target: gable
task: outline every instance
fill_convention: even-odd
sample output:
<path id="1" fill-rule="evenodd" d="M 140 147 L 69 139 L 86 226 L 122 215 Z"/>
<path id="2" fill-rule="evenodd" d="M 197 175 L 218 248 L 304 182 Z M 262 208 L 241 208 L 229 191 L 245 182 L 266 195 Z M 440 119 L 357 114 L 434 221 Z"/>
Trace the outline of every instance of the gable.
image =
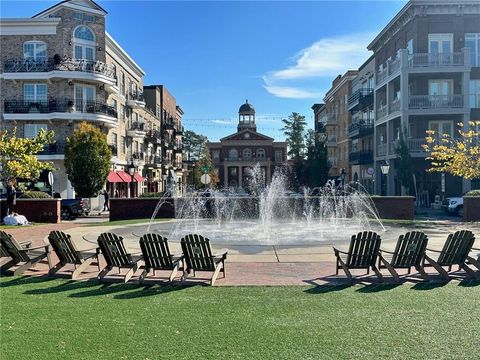
<path id="1" fill-rule="evenodd" d="M 251 140 L 262 140 L 273 141 L 274 139 L 272 138 L 257 132 L 246 129 L 228 136 L 221 139 L 220 140 L 221 142 L 239 140 L 244 140 L 242 141 Z"/>
<path id="2" fill-rule="evenodd" d="M 62 7 L 66 7 L 72 9 L 81 11 L 91 13 L 102 16 L 105 16 L 107 13 L 105 9 L 98 5 L 95 1 L 89 0 L 66 0 L 60 2 L 53 6 L 33 16 L 33 18 L 40 18 L 47 17 L 53 12 Z"/>

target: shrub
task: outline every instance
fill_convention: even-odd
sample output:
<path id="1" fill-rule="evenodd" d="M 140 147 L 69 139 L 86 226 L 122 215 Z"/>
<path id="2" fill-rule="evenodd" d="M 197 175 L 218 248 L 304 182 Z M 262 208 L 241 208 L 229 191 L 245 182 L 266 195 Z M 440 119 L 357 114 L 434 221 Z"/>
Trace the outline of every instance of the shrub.
<path id="1" fill-rule="evenodd" d="M 38 191 L 25 191 L 20 197 L 20 198 L 39 199 L 51 198 L 52 197 L 48 194 L 44 192 Z"/>
<path id="2" fill-rule="evenodd" d="M 466 196 L 473 196 L 478 197 L 476 196 L 480 197 L 480 190 L 472 190 L 468 192 L 467 191 Z"/>
<path id="3" fill-rule="evenodd" d="M 138 197 L 147 198 L 159 198 L 163 196 L 164 194 L 164 192 L 146 192 L 142 194 Z"/>

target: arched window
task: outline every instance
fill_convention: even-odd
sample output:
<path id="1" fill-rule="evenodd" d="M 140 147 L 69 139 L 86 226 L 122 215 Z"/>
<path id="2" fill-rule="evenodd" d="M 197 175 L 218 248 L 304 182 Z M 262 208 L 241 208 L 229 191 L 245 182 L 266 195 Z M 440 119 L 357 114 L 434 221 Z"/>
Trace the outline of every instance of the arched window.
<path id="1" fill-rule="evenodd" d="M 238 151 L 235 149 L 233 148 L 229 150 L 229 159 L 232 160 L 237 160 L 238 158 Z"/>
<path id="2" fill-rule="evenodd" d="M 40 62 L 45 62 L 47 58 L 47 46 L 45 42 L 37 41 L 28 41 L 23 44 L 23 49 L 24 59 L 27 60 L 35 61 Z"/>
<path id="3" fill-rule="evenodd" d="M 265 157 L 265 150 L 262 148 L 256 150 L 256 158 L 259 159 L 264 159 Z"/>
<path id="4" fill-rule="evenodd" d="M 245 149 L 243 149 L 242 154 L 243 159 L 246 160 L 250 160 L 252 157 L 252 153 L 251 149 L 247 148 Z"/>
<path id="5" fill-rule="evenodd" d="M 95 60 L 95 36 L 92 30 L 86 26 L 83 25 L 76 27 L 73 33 L 74 47 L 74 59 L 84 59 L 92 61 Z"/>

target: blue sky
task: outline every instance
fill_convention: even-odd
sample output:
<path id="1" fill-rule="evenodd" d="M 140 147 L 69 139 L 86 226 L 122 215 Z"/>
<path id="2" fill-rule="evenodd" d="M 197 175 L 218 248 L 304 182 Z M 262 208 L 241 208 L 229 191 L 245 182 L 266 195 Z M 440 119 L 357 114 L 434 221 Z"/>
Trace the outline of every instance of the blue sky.
<path id="1" fill-rule="evenodd" d="M 146 72 L 145 84 L 163 84 L 168 87 L 184 111 L 185 127 L 208 136 L 210 140 L 216 140 L 235 131 L 238 107 L 247 99 L 256 109 L 258 131 L 282 141 L 281 119 L 295 111 L 305 115 L 310 125 L 313 125 L 312 104 L 320 102 L 335 76 L 351 68 L 358 68 L 369 55 L 365 47 L 405 4 L 406 0 L 289 2 L 285 1 L 251 2 L 224 2 L 104 1 L 97 2 L 108 11 L 107 30 Z M 58 2 L 54 1 L 7 1 L 1 0 L 0 17 L 29 17 Z"/>

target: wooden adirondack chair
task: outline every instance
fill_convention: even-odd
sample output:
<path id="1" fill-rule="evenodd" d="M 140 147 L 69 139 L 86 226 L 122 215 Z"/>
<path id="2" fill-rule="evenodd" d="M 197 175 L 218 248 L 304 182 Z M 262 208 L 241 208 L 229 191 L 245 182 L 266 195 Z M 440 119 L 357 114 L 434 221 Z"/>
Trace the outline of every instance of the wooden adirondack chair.
<path id="1" fill-rule="evenodd" d="M 18 266 L 13 272 L 13 275 L 18 275 L 22 274 L 27 270 L 42 260 L 47 259 L 50 268 L 50 263 L 49 245 L 45 245 L 34 247 L 29 246 L 25 247 L 15 240 L 13 236 L 2 231 L 0 231 L 0 241 L 1 245 L 11 258 L 11 260 L 1 266 L 1 273 L 12 267 L 21 263 L 24 263 Z"/>
<path id="2" fill-rule="evenodd" d="M 7 250 L 0 242 L 0 266 L 3 270 L 7 270 L 7 263 L 9 267 L 10 267 L 14 265 L 15 264 L 11 263 L 12 257 L 11 259 L 10 255 Z M 27 248 L 31 247 L 31 241 L 24 241 L 22 242 L 18 242 L 22 248 Z M 0 231 L 0 236 L 8 236 L 8 234 L 2 231 Z M 2 267 L 5 265 L 5 268 Z"/>
<path id="3" fill-rule="evenodd" d="M 377 233 L 369 231 L 359 232 L 357 235 L 352 235 L 349 250 L 348 252 L 341 251 L 333 247 L 335 255 L 337 259 L 336 266 L 336 275 L 338 275 L 338 270 L 343 269 L 346 274 L 350 283 L 353 279 L 350 269 L 366 269 L 368 275 L 370 267 L 374 271 L 379 280 L 383 282 L 383 278 L 376 265 L 377 256 L 378 256 L 381 239 Z"/>
<path id="4" fill-rule="evenodd" d="M 112 233 L 102 233 L 98 238 L 98 244 L 107 264 L 105 268 L 98 273 L 98 279 L 102 280 L 114 267 L 118 267 L 120 272 L 122 268 L 129 269 L 124 277 L 124 283 L 128 282 L 138 268 L 138 262 L 142 257 L 136 257 L 126 252 L 123 242 L 123 238 L 122 237 Z"/>
<path id="5" fill-rule="evenodd" d="M 449 235 L 441 251 L 430 249 L 426 249 L 429 251 L 439 253 L 438 257 L 436 260 L 425 254 L 424 260 L 429 264 L 424 264 L 424 266 L 432 266 L 444 279 L 449 280 L 449 273 L 442 267 L 448 267 L 448 271 L 451 271 L 453 265 L 458 265 L 459 269 L 463 269 L 470 277 L 476 278 L 480 278 L 466 263 L 472 264 L 480 270 L 480 261 L 470 256 L 469 255 L 475 240 L 475 238 L 472 232 L 467 230 L 462 230 Z"/>
<path id="6" fill-rule="evenodd" d="M 140 245 L 145 265 L 144 270 L 140 276 L 140 282 L 142 282 L 151 270 L 171 270 L 171 273 L 169 277 L 169 281 L 172 282 L 179 269 L 184 257 L 183 255 L 179 255 L 173 256 L 170 252 L 167 238 L 155 233 L 147 233 L 140 237 Z"/>
<path id="7" fill-rule="evenodd" d="M 195 277 L 195 271 L 214 271 L 211 280 L 211 285 L 213 286 L 217 278 L 220 271 L 223 273 L 223 277 L 226 277 L 225 268 L 225 261 L 227 257 L 228 249 L 222 249 L 216 254 L 212 254 L 209 239 L 197 234 L 190 234 L 181 239 L 181 246 L 185 258 L 184 265 L 184 275 L 182 279 L 183 282 L 192 270 Z"/>
<path id="8" fill-rule="evenodd" d="M 379 255 L 379 269 L 387 268 L 392 275 L 395 281 L 399 283 L 400 279 L 399 276 L 395 269 L 401 268 L 408 269 L 408 273 L 409 275 L 413 266 L 425 280 L 430 279 L 423 268 L 422 264 L 428 240 L 428 238 L 423 232 L 413 231 L 399 236 L 395 249 L 393 252 L 381 249 Z M 390 255 L 390 260 L 386 260 L 385 253 Z"/>
<path id="9" fill-rule="evenodd" d="M 98 265 L 98 269 L 100 272 L 100 265 L 98 257 L 100 250 L 99 248 L 94 248 L 83 251 L 79 251 L 71 240 L 71 236 L 60 231 L 51 231 L 48 237 L 50 244 L 57 255 L 59 262 L 50 269 L 49 276 L 52 276 L 60 270 L 60 269 L 68 264 L 75 264 L 75 269 L 71 275 L 71 279 L 76 279 L 95 259 Z M 92 254 L 91 250 L 96 250 Z"/>

